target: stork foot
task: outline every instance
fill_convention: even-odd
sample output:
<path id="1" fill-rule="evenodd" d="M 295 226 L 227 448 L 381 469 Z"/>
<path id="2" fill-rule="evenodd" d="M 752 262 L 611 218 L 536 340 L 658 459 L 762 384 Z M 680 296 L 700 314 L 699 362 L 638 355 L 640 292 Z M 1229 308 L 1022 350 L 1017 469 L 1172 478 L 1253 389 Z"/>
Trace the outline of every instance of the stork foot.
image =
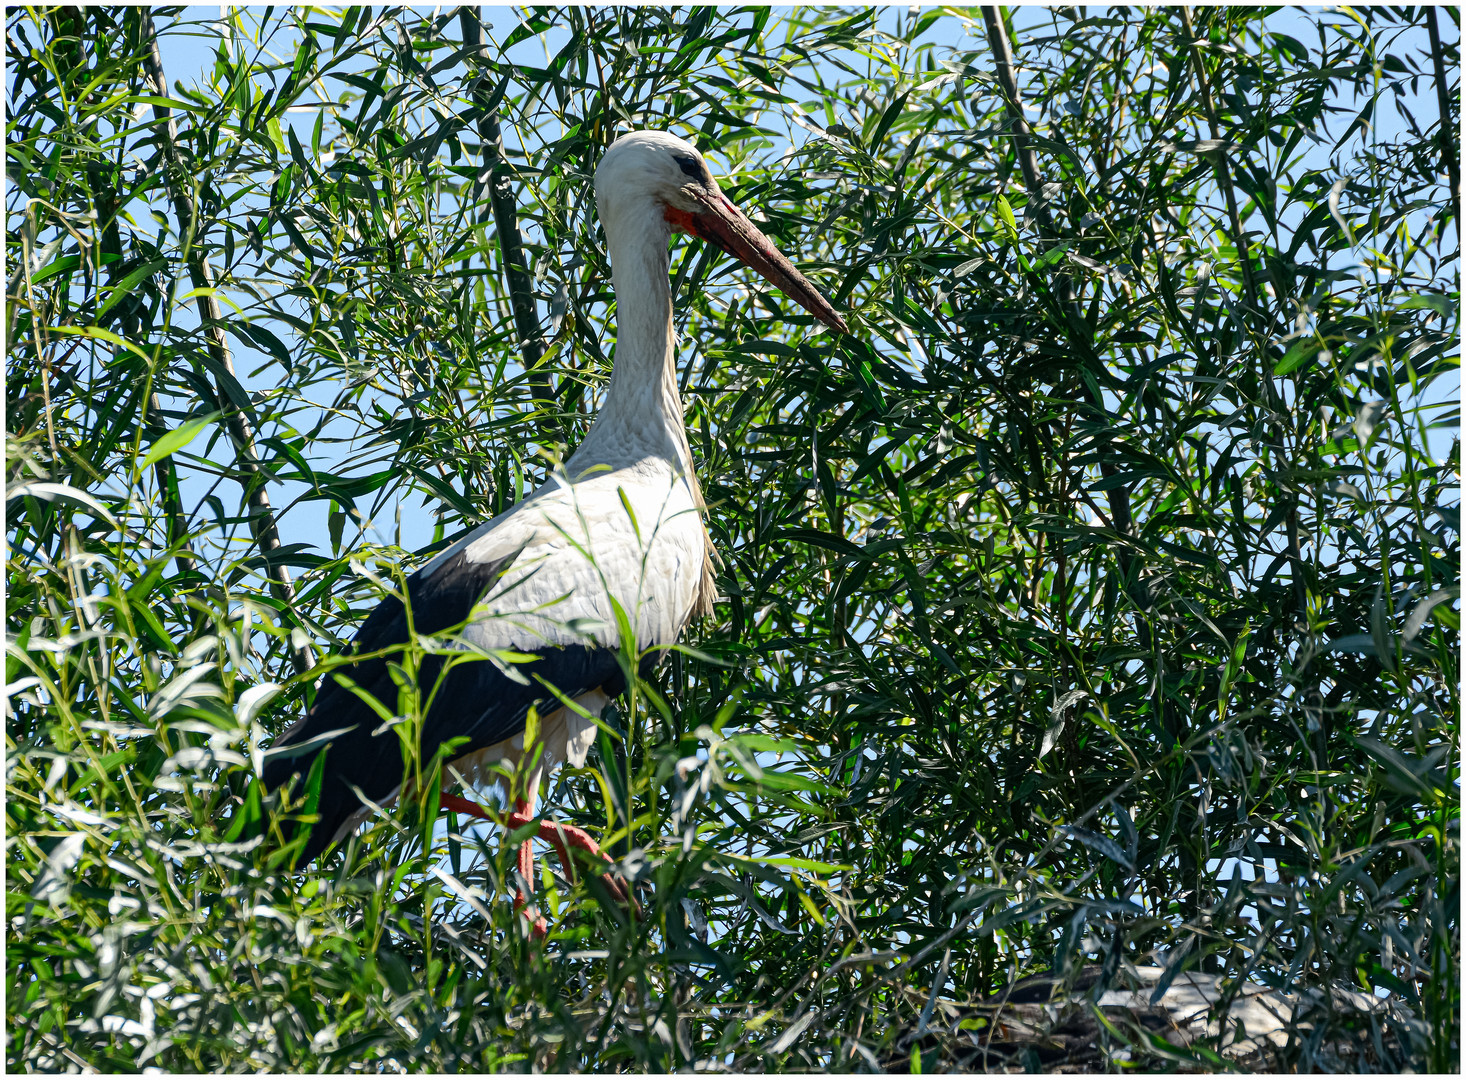
<path id="1" fill-rule="evenodd" d="M 546 939 L 548 931 L 548 924 L 546 919 L 534 906 L 529 906 L 524 902 L 522 895 L 516 899 L 515 914 L 522 914 L 529 922 L 529 932 L 532 942 L 542 942 Z"/>
<path id="2" fill-rule="evenodd" d="M 439 807 L 443 810 L 452 810 L 456 812 L 498 824 L 502 824 L 501 817 L 478 804 L 443 791 L 439 797 Z"/>
<path id="3" fill-rule="evenodd" d="M 613 861 L 584 830 L 572 825 L 549 821 L 540 821 L 538 836 L 554 847 L 568 876 L 574 881 L 574 865 L 569 849 L 574 848 L 609 863 Z M 626 882 L 617 874 L 609 872 L 601 875 L 602 882 L 616 903 L 628 910 L 634 918 L 640 919 L 641 911 Z M 523 803 L 519 803 L 514 812 L 506 817 L 505 822 L 507 828 L 519 828 L 534 821 L 533 812 Z"/>
<path id="4" fill-rule="evenodd" d="M 541 820 L 537 835 L 554 847 L 568 876 L 574 881 L 574 868 L 570 849 L 575 848 L 608 863 L 613 861 L 584 830 L 572 825 Z M 526 800 L 518 801 L 513 812 L 501 818 L 476 803 L 443 792 L 438 800 L 441 808 L 495 822 L 510 830 L 520 828 L 536 820 L 533 809 Z M 601 875 L 601 880 L 616 903 L 625 908 L 639 921 L 641 910 L 628 885 L 619 874 L 609 872 Z M 521 845 L 518 855 L 518 864 L 521 876 L 532 889 L 534 883 L 533 856 L 529 840 Z M 529 900 L 521 891 L 516 897 L 516 911 L 527 907 Z M 537 936 L 544 937 L 545 920 L 536 914 Z"/>
<path id="5" fill-rule="evenodd" d="M 546 821 L 540 825 L 540 836 L 555 847 L 568 874 L 573 873 L 570 855 L 567 845 L 583 851 L 606 862 L 614 862 L 585 831 L 575 826 Z M 602 882 L 617 904 L 625 908 L 639 921 L 641 915 L 640 907 L 626 882 L 619 874 L 609 872 L 601 875 Z"/>

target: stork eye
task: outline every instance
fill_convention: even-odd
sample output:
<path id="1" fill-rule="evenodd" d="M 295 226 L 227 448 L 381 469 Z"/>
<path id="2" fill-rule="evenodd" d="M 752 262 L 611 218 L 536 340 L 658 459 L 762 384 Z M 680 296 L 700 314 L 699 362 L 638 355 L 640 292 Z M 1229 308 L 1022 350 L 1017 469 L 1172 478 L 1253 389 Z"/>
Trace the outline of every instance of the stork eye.
<path id="1" fill-rule="evenodd" d="M 705 170 L 698 159 L 689 155 L 674 155 L 673 160 L 684 174 L 694 179 L 701 181 L 705 179 Z"/>

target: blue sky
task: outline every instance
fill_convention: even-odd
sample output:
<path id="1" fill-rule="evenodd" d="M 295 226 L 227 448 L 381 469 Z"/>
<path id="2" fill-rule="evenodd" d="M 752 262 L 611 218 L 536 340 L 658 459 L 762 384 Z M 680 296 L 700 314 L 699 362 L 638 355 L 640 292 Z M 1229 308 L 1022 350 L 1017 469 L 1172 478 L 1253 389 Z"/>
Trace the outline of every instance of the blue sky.
<path id="1" fill-rule="evenodd" d="M 180 21 L 190 26 L 182 32 L 164 32 L 161 55 L 170 81 L 182 81 L 207 92 L 214 51 L 222 38 L 212 22 L 222 9 L 203 7 L 187 9 Z M 377 541 L 397 541 L 409 549 L 419 549 L 434 539 L 435 503 L 411 492 L 400 507 L 393 501 L 375 515 L 371 533 Z M 282 507 L 282 534 L 286 543 L 304 542 L 328 551 L 325 503 L 310 501 L 290 507 L 291 483 L 271 495 L 277 507 Z M 959 52 L 987 50 L 980 24 L 952 15 L 937 21 L 920 40 Z M 510 58 L 529 65 L 541 65 L 568 41 L 569 30 L 554 25 L 542 35 L 530 37 L 510 49 Z M 236 368 L 247 390 L 270 390 L 277 379 L 266 356 L 251 353 L 236 341 Z M 1016 46 L 1021 61 L 1025 39 L 1052 33 L 1055 25 L 1045 7 L 1015 8 Z M 1315 13 L 1286 8 L 1268 17 L 1268 29 L 1291 34 L 1307 43 L 1316 40 Z M 502 40 L 521 20 L 515 9 L 491 6 L 481 11 L 491 39 Z M 1408 107 L 1423 127 L 1433 122 L 1438 112 L 1432 86 L 1424 86 L 1420 94 L 1407 98 Z M 1376 133 L 1384 139 L 1404 130 L 1404 122 L 1393 102 L 1386 98 L 1376 117 Z M 877 26 L 893 34 L 905 29 L 916 7 L 882 8 Z M 289 60 L 295 49 L 289 34 L 278 33 L 262 46 L 281 60 Z M 302 109 L 286 118 L 306 140 L 315 121 L 314 110 Z M 1458 397 L 1459 380 L 1440 379 L 1432 389 L 1432 399 L 1444 402 Z M 1328 169 L 1331 150 L 1326 139 L 1312 148 L 1309 167 Z M 791 120 L 786 127 L 791 145 L 814 136 Z M 1431 450 L 1438 455 L 1449 445 L 1449 432 L 1432 431 Z M 1030 101 L 1028 112 L 1033 121 L 1042 123 L 1044 103 Z M 348 456 L 342 446 L 340 459 L 319 461 L 326 468 L 339 466 Z M 1456 29 L 1450 19 L 1441 19 L 1443 33 L 1454 38 Z M 774 41 L 783 39 L 777 21 L 767 31 Z M 190 480 L 187 489 L 202 493 L 203 481 Z M 1346 21 L 1348 16 L 1336 10 L 1328 19 Z M 345 439 L 352 433 L 339 427 L 331 432 Z M 327 444 L 321 443 L 315 452 L 330 454 Z M 828 63 L 831 82 L 839 76 Z M 189 320 L 192 312 L 180 312 L 181 320 Z M 348 528 L 346 542 L 350 547 L 352 530 Z M 447 522 L 449 534 L 458 531 Z"/>

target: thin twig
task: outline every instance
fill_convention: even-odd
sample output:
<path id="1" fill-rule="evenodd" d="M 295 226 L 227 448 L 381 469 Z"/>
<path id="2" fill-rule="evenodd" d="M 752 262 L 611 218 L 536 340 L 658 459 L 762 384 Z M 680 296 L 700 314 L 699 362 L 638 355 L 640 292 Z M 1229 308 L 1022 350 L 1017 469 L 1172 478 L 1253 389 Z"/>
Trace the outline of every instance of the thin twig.
<path id="1" fill-rule="evenodd" d="M 199 223 L 187 174 L 176 148 L 177 128 L 169 106 L 157 103 L 152 106 L 162 123 L 160 133 L 162 150 L 170 165 L 169 188 L 185 249 L 191 283 L 198 292 L 197 303 L 209 354 L 215 363 L 232 377 L 234 371 L 219 304 L 213 294 L 214 284 L 211 268 L 196 235 Z M 256 544 L 263 557 L 272 592 L 278 601 L 293 613 L 295 594 L 288 567 L 274 557 L 281 544 L 248 416 L 232 404 L 222 385 L 214 384 L 215 395 L 235 447 L 250 514 L 249 523 Z M 169 96 L 157 35 L 149 8 L 140 9 L 142 35 L 149 43 L 143 54 L 143 64 L 160 99 Z M 315 663 L 308 647 L 291 643 L 288 652 L 297 673 L 305 674 Z"/>
<path id="2" fill-rule="evenodd" d="M 554 397 L 548 374 L 539 370 L 546 348 L 535 299 L 533 279 L 529 271 L 517 222 L 517 205 L 505 157 L 497 109 L 489 107 L 493 96 L 486 92 L 486 76 L 475 80 L 472 96 L 478 109 L 477 128 L 481 139 L 490 200 L 509 292 L 517 342 L 522 354 L 525 371 L 529 373 L 531 393 L 541 413 L 541 429 L 547 439 L 558 441 L 558 425 L 553 422 Z M 464 46 L 476 50 L 469 55 L 476 60 L 483 47 L 480 22 L 472 8 L 466 5 L 458 10 Z"/>
<path id="3" fill-rule="evenodd" d="M 1206 114 L 1211 138 L 1217 146 L 1211 155 L 1217 180 L 1225 198 L 1241 273 L 1248 312 L 1259 312 L 1257 292 L 1252 273 L 1250 249 L 1242 224 L 1225 151 L 1221 144 L 1221 130 L 1210 84 L 1201 56 L 1189 8 L 1181 7 L 1180 12 L 1188 43 L 1191 61 Z"/>
<path id="4" fill-rule="evenodd" d="M 1450 193 L 1455 219 L 1460 222 L 1460 179 L 1455 126 L 1450 123 L 1450 95 L 1448 89 L 1441 41 L 1438 27 L 1436 6 L 1428 6 L 1426 10 L 1440 116 L 1439 142 L 1447 165 L 1450 184 Z"/>
<path id="5" fill-rule="evenodd" d="M 1230 225 L 1239 263 L 1246 302 L 1245 315 L 1250 319 L 1263 314 L 1252 271 L 1250 250 L 1239 211 L 1225 151 L 1221 146 L 1221 129 L 1208 76 L 1206 72 L 1189 8 L 1181 7 L 1180 13 L 1212 140 L 1219 144 L 1213 155 L 1215 174 L 1226 201 Z M 1280 489 L 1279 497 L 1289 505 L 1284 519 L 1293 588 L 1299 612 L 1307 611 L 1307 591 L 1298 519 L 1298 501 L 1290 492 Z M 1276 418 L 1288 411 L 1273 383 L 1268 341 L 1259 341 L 1257 345 L 1262 364 L 1260 379 L 1269 416 L 1268 429 L 1275 452 L 1284 460 L 1288 459 L 1283 433 Z M 1248 326 L 1239 324 L 1239 332 L 1248 333 Z"/>
<path id="6" fill-rule="evenodd" d="M 1024 178 L 1035 220 L 1046 238 L 1054 237 L 1053 224 L 1043 197 L 1043 186 L 1036 157 L 1029 138 L 1030 129 L 1024 117 L 1022 99 L 1016 81 L 1012 51 L 1001 10 L 993 6 L 983 6 L 982 11 L 1004 101 L 1014 134 L 1015 149 Z M 1116 552 L 1128 594 L 1143 612 L 1154 606 L 1149 586 L 1141 576 L 1135 559 L 1129 554 Z M 1134 536 L 1129 486 L 1117 486 L 1106 491 L 1115 530 L 1126 536 Z M 1072 279 L 1066 274 L 1058 274 L 1057 287 L 1070 333 L 1088 325 L 1078 314 L 1073 294 Z M 1087 380 L 1080 379 L 1078 392 L 1091 407 L 1101 412 L 1107 411 L 1102 398 L 1091 390 Z M 1100 465 L 1102 475 L 1108 478 L 1118 473 L 1118 466 L 1102 458 Z M 1149 636 L 1147 624 L 1141 620 L 1142 633 Z"/>
<path id="7" fill-rule="evenodd" d="M 100 247 L 103 254 L 114 256 L 105 269 L 109 285 L 115 289 L 126 273 L 117 218 L 118 201 L 116 189 L 104 178 L 101 163 L 87 164 L 84 173 L 101 228 Z M 179 572 L 190 577 L 196 568 L 196 558 L 187 539 L 186 515 L 179 499 L 174 464 L 170 455 L 155 462 L 153 469 L 165 520 L 168 545 L 177 549 L 175 557 Z M 158 430 L 162 429 L 161 410 L 158 394 L 150 393 L 144 409 L 145 422 Z M 115 309 L 124 318 L 123 333 L 129 337 L 136 333 L 138 320 L 135 313 L 122 304 Z"/>

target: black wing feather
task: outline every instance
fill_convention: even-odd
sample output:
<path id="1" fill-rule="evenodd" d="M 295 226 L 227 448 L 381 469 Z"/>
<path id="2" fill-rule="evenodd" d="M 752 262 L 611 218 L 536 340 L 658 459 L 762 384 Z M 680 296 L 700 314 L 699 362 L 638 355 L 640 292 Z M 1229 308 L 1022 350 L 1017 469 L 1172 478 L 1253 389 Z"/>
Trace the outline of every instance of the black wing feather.
<path id="1" fill-rule="evenodd" d="M 546 713 L 558 706 L 545 682 L 572 698 L 599 687 L 614 697 L 626 688 L 615 650 L 576 644 L 561 648 L 540 648 L 537 660 L 515 666 L 528 685 L 510 678 L 491 661 L 458 662 L 438 685 L 445 657 L 428 655 L 419 667 L 419 684 L 427 690 L 438 687 L 424 721 L 420 761 L 429 762 L 443 741 L 466 736 L 459 755 L 489 746 L 520 733 L 531 705 Z M 294 745 L 338 729 L 347 729 L 312 755 L 267 761 L 261 780 L 272 790 L 308 773 L 316 754 L 326 754 L 318 811 L 320 817 L 297 861 L 303 865 L 325 850 L 341 825 L 363 805 L 351 786 L 379 804 L 403 781 L 403 763 L 399 735 L 383 728 L 377 714 L 354 692 L 327 676 L 306 719 L 277 745 Z M 433 634 L 466 622 L 473 608 L 516 559 L 518 553 L 493 562 L 471 563 L 461 551 L 425 577 L 420 570 L 405 582 L 414 625 L 419 634 Z M 365 620 L 352 645 L 353 653 L 378 652 L 407 644 L 408 614 L 401 599 L 391 595 Z M 395 713 L 398 691 L 388 672 L 389 652 L 337 669 Z"/>

